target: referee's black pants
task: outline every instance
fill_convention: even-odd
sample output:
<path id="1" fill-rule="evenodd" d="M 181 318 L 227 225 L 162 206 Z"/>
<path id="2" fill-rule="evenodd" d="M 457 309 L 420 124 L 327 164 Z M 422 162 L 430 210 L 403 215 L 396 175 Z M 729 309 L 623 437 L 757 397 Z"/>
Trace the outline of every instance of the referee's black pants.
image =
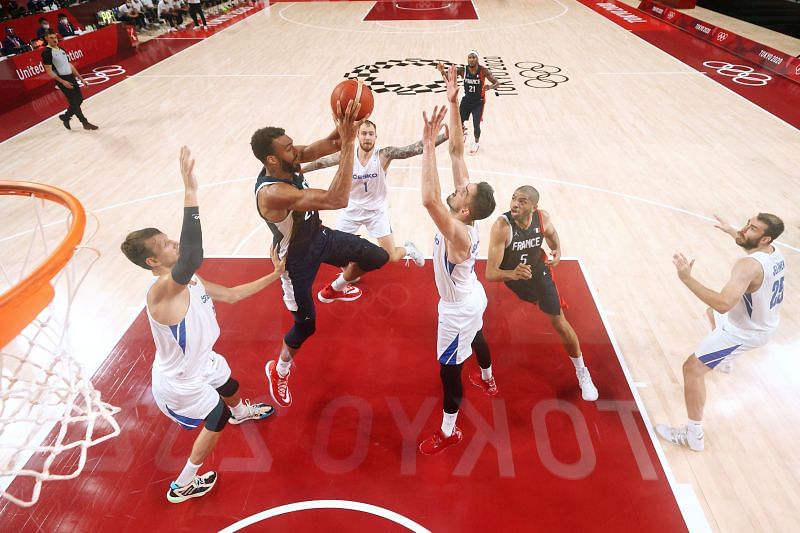
<path id="1" fill-rule="evenodd" d="M 67 75 L 58 75 L 64 80 L 73 85 L 71 89 L 66 88 L 63 84 L 57 82 L 56 85 L 64 94 L 68 102 L 69 106 L 65 114 L 67 120 L 71 119 L 73 115 L 77 117 L 81 123 L 87 123 L 88 121 L 81 111 L 81 105 L 83 101 L 83 97 L 77 80 L 74 75 L 71 74 Z"/>

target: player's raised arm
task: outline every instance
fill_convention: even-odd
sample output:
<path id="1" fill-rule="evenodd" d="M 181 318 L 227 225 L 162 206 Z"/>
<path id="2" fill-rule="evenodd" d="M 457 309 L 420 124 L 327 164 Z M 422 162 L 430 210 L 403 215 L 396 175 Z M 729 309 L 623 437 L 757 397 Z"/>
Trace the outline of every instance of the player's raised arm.
<path id="1" fill-rule="evenodd" d="M 458 101 L 458 88 L 456 70 L 455 66 L 451 65 L 445 78 L 447 90 L 447 96 L 450 113 L 450 130 L 452 133 L 449 138 L 448 146 L 452 169 L 454 185 L 457 190 L 466 187 L 469 182 L 469 175 L 464 157 L 464 136 L 460 134 L 463 127 L 461 122 Z"/>
<path id="2" fill-rule="evenodd" d="M 675 253 L 672 258 L 679 278 L 700 300 L 713 309 L 722 314 L 726 313 L 733 308 L 742 297 L 752 282 L 763 279 L 763 271 L 759 262 L 751 257 L 745 257 L 740 259 L 735 263 L 728 281 L 720 292 L 715 291 L 705 286 L 692 276 L 691 271 L 695 260 L 688 261 L 682 253 Z"/>
<path id="3" fill-rule="evenodd" d="M 322 157 L 304 165 L 301 168 L 302 173 L 309 173 L 317 170 L 331 167 L 339 164 L 340 158 L 340 153 L 337 152 L 332 154 Z"/>
<path id="4" fill-rule="evenodd" d="M 305 146 L 298 146 L 299 154 L 298 163 L 305 163 L 312 162 L 322 157 L 339 152 L 341 145 L 340 133 L 338 128 L 326 137 L 322 139 Z"/>
<path id="5" fill-rule="evenodd" d="M 505 248 L 509 243 L 509 224 L 502 218 L 498 218 L 494 223 L 491 230 L 486 270 L 486 279 L 489 281 L 507 281 L 531 279 L 532 273 L 530 265 L 521 263 L 516 266 L 514 270 L 501 270 L 500 266 L 502 262 Z"/>
<path id="6" fill-rule="evenodd" d="M 328 189 L 299 189 L 288 184 L 280 183 L 260 190 L 258 196 L 258 205 L 260 213 L 268 219 L 273 216 L 276 220 L 281 220 L 286 216 L 284 212 L 290 210 L 297 211 L 330 210 L 346 207 L 349 197 L 352 179 L 355 134 L 358 126 L 354 119 L 361 105 L 351 101 L 343 113 L 340 107 L 334 117 L 341 144 L 339 167 Z"/>
<path id="7" fill-rule="evenodd" d="M 183 221 L 178 251 L 178 258 L 169 275 L 160 276 L 149 291 L 148 298 L 153 310 L 157 310 L 158 306 L 166 301 L 170 300 L 183 291 L 203 261 L 203 255 L 202 234 L 197 193 L 198 185 L 194 170 L 195 162 L 188 147 L 182 146 L 180 153 L 180 167 L 185 189 Z M 165 236 L 163 242 L 159 241 L 155 246 L 164 247 L 174 245 L 174 241 L 168 241 Z"/>
<path id="8" fill-rule="evenodd" d="M 286 254 L 283 258 L 279 258 L 277 254 L 277 248 L 271 248 L 271 257 L 274 269 L 272 273 L 247 283 L 232 287 L 228 287 L 213 283 L 206 280 L 202 280 L 208 294 L 213 300 L 228 303 L 235 303 L 255 294 L 280 278 L 285 269 Z"/>
<path id="9" fill-rule="evenodd" d="M 423 150 L 423 140 L 417 142 L 403 147 L 389 146 L 381 149 L 379 154 L 381 165 L 386 171 L 393 159 L 405 159 L 422 154 Z M 434 146 L 438 146 L 446 141 L 449 137 L 449 130 L 448 125 L 444 124 L 445 131 L 437 136 L 434 142 Z"/>
<path id="10" fill-rule="evenodd" d="M 440 108 L 435 107 L 430 120 L 423 111 L 424 128 L 423 136 L 422 175 L 421 192 L 423 205 L 426 209 L 437 227 L 449 244 L 448 250 L 452 250 L 451 261 L 456 264 L 461 263 L 469 257 L 471 240 L 464 224 L 452 217 L 448 208 L 441 199 L 441 190 L 436 163 L 435 150 L 435 136 L 441 128 L 447 111 L 445 107 Z"/>

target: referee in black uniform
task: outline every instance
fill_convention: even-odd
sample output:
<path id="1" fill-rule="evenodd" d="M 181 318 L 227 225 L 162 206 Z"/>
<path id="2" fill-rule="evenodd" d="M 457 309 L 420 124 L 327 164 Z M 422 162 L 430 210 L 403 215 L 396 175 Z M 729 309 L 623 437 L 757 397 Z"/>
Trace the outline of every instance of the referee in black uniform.
<path id="1" fill-rule="evenodd" d="M 47 46 L 42 53 L 42 62 L 48 75 L 56 80 L 56 86 L 64 93 L 69 105 L 67 112 L 58 116 L 67 130 L 71 129 L 70 122 L 73 115 L 77 116 L 86 130 L 97 130 L 98 126 L 91 124 L 82 113 L 80 105 L 84 100 L 77 80 L 84 81 L 77 69 L 69 62 L 67 53 L 58 47 L 58 34 L 50 29 L 45 35 Z"/>

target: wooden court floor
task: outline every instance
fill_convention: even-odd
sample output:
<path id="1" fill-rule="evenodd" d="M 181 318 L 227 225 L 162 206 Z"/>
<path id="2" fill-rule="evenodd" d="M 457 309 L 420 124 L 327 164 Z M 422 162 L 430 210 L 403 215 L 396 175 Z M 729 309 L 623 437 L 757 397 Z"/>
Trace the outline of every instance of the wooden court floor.
<path id="1" fill-rule="evenodd" d="M 99 218 L 100 228 L 92 243 L 103 254 L 84 285 L 74 311 L 74 344 L 91 368 L 100 364 L 142 306 L 149 276 L 122 257 L 118 246 L 128 231 L 152 225 L 178 237 L 182 199 L 177 150 L 186 143 L 197 157 L 206 256 L 265 256 L 269 233 L 256 212 L 251 186 L 260 166 L 249 150 L 252 131 L 267 125 L 283 126 L 299 145 L 313 141 L 333 129 L 327 102 L 330 90 L 346 73 L 373 66 L 377 80 L 404 90 L 375 94 L 379 144 L 401 146 L 416 141 L 422 133 L 421 112 L 445 101 L 443 94 L 421 92 L 418 86 L 435 83 L 434 59 L 463 61 L 472 48 L 509 81 L 508 92 L 488 96 L 480 153 L 468 160 L 471 175 L 494 185 L 501 213 L 517 185 L 530 184 L 541 190 L 541 206 L 552 214 L 567 256 L 581 258 L 652 421 L 684 422 L 681 365 L 707 331 L 703 305 L 678 281 L 670 258 L 676 250 L 696 259 L 695 274 L 710 287 L 720 288 L 740 252 L 730 238 L 713 228 L 711 215 L 716 212 L 737 225 L 760 210 L 782 216 L 788 228 L 781 240 L 788 265 L 781 326 L 769 345 L 738 360 L 733 373 L 709 376 L 705 453 L 664 446 L 665 456 L 677 482 L 691 485 L 709 524 L 714 531 L 792 531 L 800 510 L 800 487 L 793 473 L 800 470 L 794 444 L 800 425 L 798 376 L 800 372 L 800 302 L 791 288 L 800 285 L 795 265 L 799 255 L 800 131 L 572 0 L 513 1 L 479 0 L 477 21 L 361 22 L 371 2 L 279 3 L 89 99 L 83 109 L 102 130 L 65 132 L 56 117 L 0 144 L 1 178 L 49 182 L 73 192 Z M 430 255 L 434 230 L 419 202 L 419 159 L 393 162 L 390 172 L 392 226 L 399 241 L 412 240 Z M 551 88 L 529 88 L 520 72 L 533 61 L 557 67 L 570 79 Z M 450 177 L 446 149 L 438 152 L 443 183 Z M 333 172 L 309 174 L 311 183 L 325 187 Z M 481 254 L 486 252 L 489 224 L 482 225 Z M 323 220 L 334 225 L 337 213 L 324 213 Z"/>

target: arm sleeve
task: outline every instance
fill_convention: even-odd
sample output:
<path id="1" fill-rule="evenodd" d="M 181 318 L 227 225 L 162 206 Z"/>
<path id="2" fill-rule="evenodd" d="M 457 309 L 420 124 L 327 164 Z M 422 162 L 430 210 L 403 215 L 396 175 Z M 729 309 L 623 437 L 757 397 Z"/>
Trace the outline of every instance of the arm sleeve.
<path id="1" fill-rule="evenodd" d="M 187 285 L 196 271 L 199 269 L 203 261 L 202 234 L 198 206 L 184 208 L 184 215 L 183 224 L 181 232 L 179 254 L 178 260 L 172 270 L 172 277 L 175 282 L 182 285 Z"/>
<path id="2" fill-rule="evenodd" d="M 42 62 L 44 65 L 48 65 L 52 66 L 53 65 L 52 56 L 52 51 L 50 48 L 46 48 L 42 53 Z"/>

